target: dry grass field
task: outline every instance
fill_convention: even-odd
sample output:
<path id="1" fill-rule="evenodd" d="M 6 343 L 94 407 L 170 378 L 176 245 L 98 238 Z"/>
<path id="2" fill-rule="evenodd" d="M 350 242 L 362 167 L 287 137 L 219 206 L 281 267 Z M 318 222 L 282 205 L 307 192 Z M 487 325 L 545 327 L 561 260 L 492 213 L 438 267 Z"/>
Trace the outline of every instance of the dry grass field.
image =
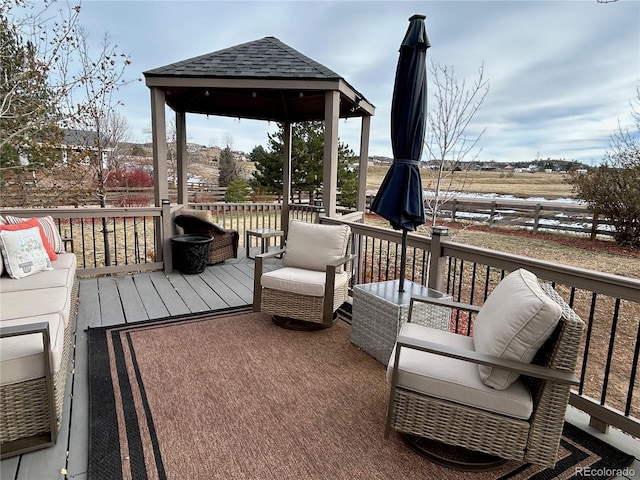
<path id="1" fill-rule="evenodd" d="M 565 175 L 559 172 L 547 173 L 540 172 L 532 173 L 511 173 L 494 171 L 484 172 L 463 172 L 447 173 L 447 186 L 450 178 L 453 184 L 449 190 L 473 193 L 495 193 L 515 196 L 519 198 L 538 197 L 543 197 L 547 199 L 567 198 L 571 197 L 571 187 L 564 182 Z M 379 187 L 388 169 L 386 166 L 370 166 L 367 170 L 367 190 L 374 193 Z M 421 170 L 423 188 L 428 190 L 433 189 L 436 181 L 435 174 L 428 170 Z"/>
<path id="2" fill-rule="evenodd" d="M 491 249 L 594 270 L 640 279 L 640 250 L 617 247 L 613 241 L 607 240 L 590 241 L 583 236 L 567 234 L 553 234 L 549 233 L 533 235 L 521 230 L 498 228 L 490 228 L 480 225 L 449 223 L 450 231 L 449 240 Z M 453 175 L 467 175 L 468 185 L 465 191 L 476 193 L 496 193 L 515 196 L 520 198 L 543 197 L 547 199 L 568 198 L 572 196 L 570 186 L 564 182 L 564 173 L 522 173 L 506 174 L 499 172 L 458 172 Z M 389 167 L 371 166 L 367 171 L 367 190 L 376 191 Z M 434 180 L 426 170 L 422 170 L 422 183 L 426 190 Z M 383 220 L 371 217 L 366 222 L 383 226 L 388 224 Z M 423 228 L 423 234 L 430 235 L 429 228 Z"/>

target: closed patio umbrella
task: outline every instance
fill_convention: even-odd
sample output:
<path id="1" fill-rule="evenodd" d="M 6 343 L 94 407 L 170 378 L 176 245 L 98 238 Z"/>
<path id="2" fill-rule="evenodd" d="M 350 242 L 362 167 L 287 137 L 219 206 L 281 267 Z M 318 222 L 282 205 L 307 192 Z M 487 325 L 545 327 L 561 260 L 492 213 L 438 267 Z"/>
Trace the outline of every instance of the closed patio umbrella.
<path id="1" fill-rule="evenodd" d="M 406 265 L 406 244 L 407 232 L 415 230 L 426 221 L 419 163 L 422 154 L 427 118 L 426 51 L 430 46 L 426 32 L 425 15 L 414 15 L 409 20 L 410 24 L 401 46 L 396 72 L 391 111 L 391 137 L 394 160 L 382 183 L 378 192 L 371 205 L 371 211 L 377 213 L 390 222 L 391 226 L 397 230 L 402 229 L 401 272 L 399 291 L 404 291 L 404 281 Z"/>

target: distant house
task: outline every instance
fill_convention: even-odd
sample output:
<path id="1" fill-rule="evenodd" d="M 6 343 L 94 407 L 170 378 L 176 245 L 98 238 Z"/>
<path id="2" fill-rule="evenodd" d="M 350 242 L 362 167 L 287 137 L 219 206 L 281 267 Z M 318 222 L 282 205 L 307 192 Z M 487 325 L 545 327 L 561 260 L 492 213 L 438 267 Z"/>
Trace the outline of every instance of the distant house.
<path id="1" fill-rule="evenodd" d="M 63 141 L 61 146 L 62 158 L 63 163 L 66 163 L 70 152 L 85 153 L 84 157 L 80 159 L 81 164 L 90 165 L 90 152 L 97 153 L 100 157 L 101 164 L 103 169 L 108 168 L 108 160 L 110 155 L 114 150 L 114 146 L 107 140 L 99 138 L 97 133 L 93 131 L 89 131 L 73 129 L 65 129 L 64 134 Z"/>

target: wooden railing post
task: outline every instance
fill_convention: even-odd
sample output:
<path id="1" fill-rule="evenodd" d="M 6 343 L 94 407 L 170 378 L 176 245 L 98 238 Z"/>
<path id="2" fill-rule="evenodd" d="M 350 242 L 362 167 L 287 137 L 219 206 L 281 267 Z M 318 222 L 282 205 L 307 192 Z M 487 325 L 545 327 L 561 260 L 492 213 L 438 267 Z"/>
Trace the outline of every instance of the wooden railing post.
<path id="1" fill-rule="evenodd" d="M 158 261 L 164 261 L 164 273 L 170 273 L 173 271 L 172 264 L 171 239 L 173 232 L 170 201 L 169 199 L 162 199 L 161 203 L 162 211 L 162 215 L 160 221 L 161 229 L 160 237 L 162 242 L 156 247 L 161 256 Z"/>
<path id="2" fill-rule="evenodd" d="M 428 282 L 428 287 L 438 291 L 444 291 L 446 280 L 446 259 L 442 254 L 443 250 L 441 246 L 442 237 L 448 237 L 448 227 L 440 226 L 434 226 L 432 229 L 432 235 L 430 257 L 429 275 Z"/>

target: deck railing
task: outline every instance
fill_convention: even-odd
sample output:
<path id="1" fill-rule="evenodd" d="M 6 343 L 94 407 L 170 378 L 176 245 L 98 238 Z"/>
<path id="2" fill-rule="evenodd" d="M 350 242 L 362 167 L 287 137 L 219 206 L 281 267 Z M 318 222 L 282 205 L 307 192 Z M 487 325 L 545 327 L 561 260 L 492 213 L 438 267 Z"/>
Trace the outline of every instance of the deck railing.
<path id="1" fill-rule="evenodd" d="M 134 272 L 149 270 L 161 270 L 164 262 L 158 261 L 158 251 L 162 236 L 160 221 L 162 214 L 162 207 L 125 208 L 9 209 L 0 210 L 0 215 L 11 215 L 24 218 L 36 216 L 50 216 L 54 219 L 67 250 L 75 253 L 78 260 L 78 275 L 85 276 Z"/>
<path id="2" fill-rule="evenodd" d="M 601 273 L 447 241 L 446 232 L 436 229 L 432 237 L 409 233 L 405 279 L 444 291 L 460 301 L 481 305 L 488 294 L 505 274 L 519 268 L 528 268 L 544 281 L 551 282 L 587 325 L 579 367 L 580 386 L 571 394 L 571 404 L 592 415 L 592 425 L 603 429 L 610 424 L 640 438 L 640 385 L 638 367 L 640 352 L 640 280 Z M 160 245 L 174 233 L 172 217 L 180 207 L 164 207 L 89 209 L 24 209 L 0 210 L 0 215 L 8 214 L 23 217 L 50 215 L 54 218 L 69 250 L 73 250 L 78 257 L 79 275 L 98 275 L 163 269 L 164 264 L 159 259 Z M 290 217 L 307 221 L 349 223 L 354 236 L 355 261 L 353 284 L 399 279 L 401 232 L 352 221 L 361 214 L 355 213 L 332 219 L 320 216 L 321 208 L 307 205 L 295 205 L 290 208 Z M 240 246 L 244 247 L 246 229 L 254 228 L 281 228 L 281 204 L 214 204 L 189 205 L 211 210 L 215 222 L 240 231 Z M 468 334 L 469 322 L 457 317 L 459 332 Z"/>

